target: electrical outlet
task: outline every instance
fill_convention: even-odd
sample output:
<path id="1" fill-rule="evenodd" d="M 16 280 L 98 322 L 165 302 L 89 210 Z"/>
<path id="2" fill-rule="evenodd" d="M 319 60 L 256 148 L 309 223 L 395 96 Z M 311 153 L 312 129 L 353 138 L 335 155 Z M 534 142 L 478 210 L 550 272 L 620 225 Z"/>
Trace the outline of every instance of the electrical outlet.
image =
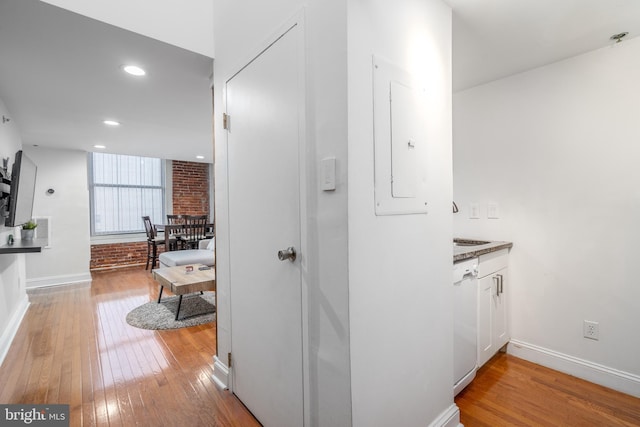
<path id="1" fill-rule="evenodd" d="M 592 321 L 584 320 L 583 325 L 583 334 L 585 338 L 596 340 L 599 340 L 599 323 L 594 321 Z"/>

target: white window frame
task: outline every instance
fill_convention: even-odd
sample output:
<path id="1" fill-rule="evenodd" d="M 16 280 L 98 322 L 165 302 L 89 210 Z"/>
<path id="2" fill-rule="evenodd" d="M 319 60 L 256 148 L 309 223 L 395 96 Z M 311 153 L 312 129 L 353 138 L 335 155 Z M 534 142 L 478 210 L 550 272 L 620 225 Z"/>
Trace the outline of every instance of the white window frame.
<path id="1" fill-rule="evenodd" d="M 101 184 L 94 184 L 93 179 L 94 175 L 93 152 L 88 152 L 88 182 L 90 201 L 90 223 L 91 241 L 98 243 L 112 243 L 138 241 L 142 241 L 146 240 L 146 234 L 144 228 L 140 230 L 123 231 L 95 232 L 94 188 L 99 187 L 124 188 L 149 188 L 160 189 L 162 194 L 162 218 L 151 218 L 156 221 L 162 221 L 166 215 L 167 209 L 166 203 L 167 199 L 167 160 L 161 159 L 161 186 L 137 185 Z M 131 157 L 138 157 L 143 158 L 143 156 L 128 156 Z"/>

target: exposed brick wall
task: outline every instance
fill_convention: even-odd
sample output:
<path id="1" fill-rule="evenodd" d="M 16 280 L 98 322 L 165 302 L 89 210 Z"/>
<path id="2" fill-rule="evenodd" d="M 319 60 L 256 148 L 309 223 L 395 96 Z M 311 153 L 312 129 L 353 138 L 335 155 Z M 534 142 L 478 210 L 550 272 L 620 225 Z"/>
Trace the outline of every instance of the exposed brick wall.
<path id="1" fill-rule="evenodd" d="M 201 215 L 209 215 L 209 165 L 206 163 L 201 163 L 178 161 L 173 160 L 173 214 Z"/>
<path id="2" fill-rule="evenodd" d="M 105 244 L 97 244 L 91 245 L 91 255 L 90 270 L 116 267 L 138 265 L 146 263 L 147 250 L 147 246 L 146 242 L 133 242 L 131 243 Z"/>
<path id="3" fill-rule="evenodd" d="M 200 215 L 205 214 L 209 215 L 209 165 L 205 163 L 200 163 L 180 161 L 173 161 L 173 212 L 177 214 Z M 146 265 L 147 249 L 147 242 L 135 242 L 131 243 L 103 244 L 91 244 L 91 254 L 90 269 L 92 270 L 141 265 Z M 163 251 L 163 244 L 158 249 L 158 254 Z"/>
<path id="4" fill-rule="evenodd" d="M 145 266 L 147 261 L 147 244 L 145 240 L 144 242 L 117 243 L 105 244 L 97 244 L 91 245 L 91 251 L 90 270 L 96 270 L 120 267 L 141 266 Z M 164 245 L 159 245 L 157 253 L 158 255 L 164 251 Z M 155 264 L 158 265 L 158 260 Z"/>

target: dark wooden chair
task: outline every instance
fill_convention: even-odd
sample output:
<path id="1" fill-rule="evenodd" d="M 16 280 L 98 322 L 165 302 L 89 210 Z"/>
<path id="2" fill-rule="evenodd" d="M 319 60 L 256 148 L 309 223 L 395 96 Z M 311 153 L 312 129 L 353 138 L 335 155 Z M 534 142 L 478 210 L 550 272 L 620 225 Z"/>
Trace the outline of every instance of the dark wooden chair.
<path id="1" fill-rule="evenodd" d="M 185 234 L 183 239 L 187 248 L 198 248 L 198 242 L 207 238 L 207 229 L 208 215 L 187 215 L 185 218 Z"/>
<path id="2" fill-rule="evenodd" d="M 184 225 L 164 225 L 164 232 L 165 246 L 167 251 L 173 251 L 185 248 L 184 247 L 183 241 L 184 235 Z"/>
<path id="3" fill-rule="evenodd" d="M 185 244 L 184 237 L 186 232 L 185 227 L 187 215 L 177 214 L 167 214 L 167 224 L 171 226 L 171 234 L 175 241 L 175 242 L 169 250 L 185 249 Z"/>
<path id="4" fill-rule="evenodd" d="M 145 270 L 149 269 L 149 262 L 151 259 L 151 269 L 157 268 L 156 267 L 158 252 L 158 245 L 165 245 L 165 237 L 158 237 L 156 231 L 155 227 L 153 225 L 149 216 L 142 216 L 147 237 L 147 260 Z"/>
<path id="5" fill-rule="evenodd" d="M 167 224 L 172 225 L 184 225 L 186 221 L 186 215 L 171 214 L 167 214 Z"/>
<path id="6" fill-rule="evenodd" d="M 206 226 L 205 235 L 206 233 L 206 238 L 209 239 L 215 237 L 215 228 L 214 223 L 207 223 Z"/>

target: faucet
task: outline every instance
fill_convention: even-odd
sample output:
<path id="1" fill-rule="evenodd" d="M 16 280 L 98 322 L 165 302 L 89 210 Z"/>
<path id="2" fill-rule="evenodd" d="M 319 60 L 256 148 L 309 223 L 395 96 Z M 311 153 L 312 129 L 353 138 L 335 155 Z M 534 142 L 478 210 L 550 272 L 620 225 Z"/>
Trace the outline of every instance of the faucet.
<path id="1" fill-rule="evenodd" d="M 452 201 L 453 213 L 458 213 L 459 211 L 459 210 L 455 202 L 456 201 Z"/>

